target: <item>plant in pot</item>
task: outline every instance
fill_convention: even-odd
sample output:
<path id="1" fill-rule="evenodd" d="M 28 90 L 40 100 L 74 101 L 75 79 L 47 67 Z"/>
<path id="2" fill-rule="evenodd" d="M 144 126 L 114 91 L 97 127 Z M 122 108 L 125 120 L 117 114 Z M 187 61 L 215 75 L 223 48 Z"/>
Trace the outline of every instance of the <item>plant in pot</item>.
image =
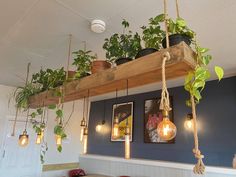
<path id="1" fill-rule="evenodd" d="M 144 42 L 145 48 L 139 51 L 135 58 L 139 58 L 149 54 L 153 53 L 157 51 L 161 48 L 162 40 L 165 34 L 163 30 L 161 28 L 161 22 L 164 22 L 164 18 L 165 18 L 164 14 L 161 14 L 157 16 L 149 19 L 149 25 L 147 26 L 143 26 L 141 27 L 143 31 L 142 32 L 143 34 L 142 39 Z"/>
<path id="2" fill-rule="evenodd" d="M 174 20 L 170 18 L 169 18 L 167 22 L 168 26 L 169 44 L 171 46 L 176 45 L 183 41 L 188 45 L 190 45 L 192 40 L 193 40 L 195 33 L 195 32 L 188 27 L 186 22 L 183 18 L 179 17 Z M 162 45 L 165 49 L 166 47 L 166 39 L 165 37 L 162 41 Z"/>
<path id="3" fill-rule="evenodd" d="M 96 54 L 95 57 L 96 55 L 96 59 L 94 60 L 92 61 L 91 66 L 91 73 L 93 74 L 107 69 L 111 68 L 111 62 L 108 60 L 110 59 L 104 60 L 97 59 L 98 58 Z"/>
<path id="4" fill-rule="evenodd" d="M 76 71 L 75 78 L 77 79 L 90 75 L 90 70 L 91 62 L 96 58 L 95 55 L 90 55 L 91 51 L 82 50 L 78 50 L 78 51 L 72 53 L 75 55 L 74 62 L 73 61 L 72 65 L 76 66 L 77 70 Z"/>
<path id="5" fill-rule="evenodd" d="M 106 58 L 110 60 L 109 61 L 113 62 L 114 60 L 117 65 L 118 65 L 131 61 L 137 54 L 138 52 L 141 48 L 141 39 L 138 33 L 133 34 L 130 30 L 127 33 L 126 31 L 129 26 L 129 23 L 125 20 L 123 20 L 122 23 L 123 29 L 123 33 L 121 34 L 114 33 L 109 39 L 107 37 L 103 46 L 103 49 L 106 50 Z"/>

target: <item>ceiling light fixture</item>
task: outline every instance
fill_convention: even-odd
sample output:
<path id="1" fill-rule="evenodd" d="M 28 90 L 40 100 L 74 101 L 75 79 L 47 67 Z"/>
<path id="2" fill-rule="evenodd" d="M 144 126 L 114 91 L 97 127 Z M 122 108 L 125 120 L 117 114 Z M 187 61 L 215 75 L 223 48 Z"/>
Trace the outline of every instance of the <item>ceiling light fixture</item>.
<path id="1" fill-rule="evenodd" d="M 19 135 L 19 141 L 18 142 L 19 146 L 24 147 L 26 147 L 29 143 L 29 135 L 27 133 L 27 129 L 26 131 L 27 127 L 28 120 L 29 114 L 29 108 L 27 111 L 26 123 L 25 124 L 25 129 L 21 135 Z"/>
<path id="2" fill-rule="evenodd" d="M 104 21 L 97 19 L 96 19 L 92 21 L 91 24 L 91 30 L 96 33 L 103 33 L 106 29 L 106 25 Z"/>

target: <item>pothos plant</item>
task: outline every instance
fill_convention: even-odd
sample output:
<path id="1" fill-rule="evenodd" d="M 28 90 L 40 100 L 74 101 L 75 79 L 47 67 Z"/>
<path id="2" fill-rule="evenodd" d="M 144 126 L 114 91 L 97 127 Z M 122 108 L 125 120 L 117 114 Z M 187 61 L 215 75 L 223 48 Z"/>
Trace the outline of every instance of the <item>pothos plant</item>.
<path id="1" fill-rule="evenodd" d="M 161 28 L 161 23 L 164 22 L 165 17 L 164 14 L 161 14 L 153 18 L 150 18 L 149 21 L 149 25 L 147 26 L 143 26 L 141 27 L 143 31 L 141 32 L 143 33 L 142 40 L 144 41 L 146 49 L 147 48 L 153 48 L 159 50 L 161 47 L 161 42 L 164 37 L 164 32 Z"/>
<path id="2" fill-rule="evenodd" d="M 114 33 L 109 39 L 107 37 L 103 46 L 103 49 L 106 50 L 106 57 L 110 62 L 114 62 L 116 59 L 121 58 L 134 58 L 138 52 L 140 49 L 141 51 L 141 39 L 138 33 L 133 34 L 133 33 L 130 29 L 127 33 L 127 29 L 129 28 L 129 22 L 124 19 L 122 22 L 123 29 L 123 33 L 121 34 Z"/>
<path id="3" fill-rule="evenodd" d="M 86 76 L 90 71 L 91 63 L 96 57 L 96 56 L 91 54 L 92 51 L 88 50 L 90 51 L 83 50 L 79 50 L 75 52 L 73 52 L 74 56 L 75 56 L 74 60 L 75 61 L 71 64 L 77 67 L 75 78 L 80 78 Z"/>

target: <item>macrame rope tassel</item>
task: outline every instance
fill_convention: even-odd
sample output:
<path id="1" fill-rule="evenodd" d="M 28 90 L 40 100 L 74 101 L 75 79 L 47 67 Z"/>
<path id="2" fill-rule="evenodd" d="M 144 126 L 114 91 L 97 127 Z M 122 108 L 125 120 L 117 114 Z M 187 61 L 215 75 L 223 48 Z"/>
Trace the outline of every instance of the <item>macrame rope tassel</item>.
<path id="1" fill-rule="evenodd" d="M 196 165 L 194 166 L 193 171 L 196 174 L 204 174 L 205 172 L 205 166 L 203 162 L 204 155 L 202 155 L 200 150 L 199 149 L 198 135 L 197 128 L 196 110 L 195 99 L 194 101 L 194 96 L 191 95 L 191 101 L 192 111 L 193 119 L 194 139 L 195 149 L 194 147 L 193 152 L 194 154 L 196 159 L 198 159 L 198 161 Z"/>
<path id="2" fill-rule="evenodd" d="M 166 61 L 170 60 L 170 56 L 169 52 L 165 52 L 163 55 L 162 68 L 162 90 L 161 97 L 160 106 L 160 110 L 164 110 L 169 111 L 171 110 L 169 98 L 169 93 L 167 89 L 166 83 L 166 79 L 165 72 Z"/>

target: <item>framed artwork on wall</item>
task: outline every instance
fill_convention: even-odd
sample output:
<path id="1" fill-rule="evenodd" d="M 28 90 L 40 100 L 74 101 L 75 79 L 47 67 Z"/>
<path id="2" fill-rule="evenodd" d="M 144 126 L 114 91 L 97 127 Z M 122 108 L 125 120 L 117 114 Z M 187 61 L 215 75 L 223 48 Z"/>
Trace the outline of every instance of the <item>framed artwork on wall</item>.
<path id="1" fill-rule="evenodd" d="M 128 124 L 128 126 L 130 130 L 130 139 L 132 142 L 133 130 L 133 102 L 129 102 L 125 103 L 115 104 L 113 105 L 112 122 L 112 130 L 113 130 L 115 122 L 115 118 L 117 120 L 118 128 L 119 131 L 118 136 L 114 136 L 113 133 L 113 131 L 111 131 L 111 141 L 115 142 L 124 141 L 125 141 L 125 128 Z"/>
<path id="2" fill-rule="evenodd" d="M 168 141 L 161 140 L 159 136 L 158 137 L 157 128 L 158 124 L 162 121 L 163 117 L 162 116 L 162 111 L 159 109 L 160 103 L 161 98 L 154 98 L 156 99 L 151 99 L 145 100 L 144 109 L 144 142 L 147 143 L 165 143 L 170 144 L 175 142 L 175 139 Z M 172 109 L 172 111 L 170 111 L 169 117 L 172 122 L 173 122 L 174 118 L 173 117 L 173 109 L 172 102 L 173 104 L 172 97 L 170 97 L 170 102 Z"/>

